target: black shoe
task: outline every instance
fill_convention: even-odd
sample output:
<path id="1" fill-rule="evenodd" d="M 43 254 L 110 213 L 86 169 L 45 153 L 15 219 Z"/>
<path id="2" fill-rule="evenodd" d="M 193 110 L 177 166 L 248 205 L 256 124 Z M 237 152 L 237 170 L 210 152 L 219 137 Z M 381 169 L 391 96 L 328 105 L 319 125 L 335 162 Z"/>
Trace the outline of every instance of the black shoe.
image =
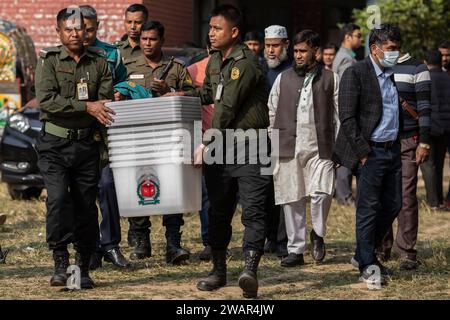
<path id="1" fill-rule="evenodd" d="M 399 268 L 404 271 L 415 270 L 417 269 L 419 264 L 416 260 L 404 258 L 404 259 L 401 260 Z"/>
<path id="2" fill-rule="evenodd" d="M 93 289 L 95 285 L 89 274 L 89 265 L 91 258 L 92 253 L 90 252 L 77 252 L 75 256 L 75 261 L 76 265 L 80 268 L 81 273 L 81 277 L 80 282 L 81 289 Z"/>
<path id="3" fill-rule="evenodd" d="M 114 248 L 109 250 L 105 251 L 104 256 L 104 260 L 111 263 L 116 266 L 122 268 L 126 268 L 130 266 L 130 264 L 126 259 L 121 252 L 119 248 Z"/>
<path id="4" fill-rule="evenodd" d="M 136 245 L 133 252 L 130 255 L 130 259 L 133 260 L 139 260 L 151 257 L 151 245 L 150 241 L 149 232 L 147 231 L 143 231 L 145 232 L 136 232 Z"/>
<path id="5" fill-rule="evenodd" d="M 130 229 L 129 228 L 127 238 L 128 246 L 131 247 L 135 247 L 137 245 L 136 236 L 135 232 L 134 232 Z"/>
<path id="6" fill-rule="evenodd" d="M 315 229 L 313 229 L 310 234 L 311 248 L 311 254 L 313 259 L 317 262 L 321 262 L 324 260 L 326 253 L 325 244 L 323 238 L 323 237 L 318 236 L 314 230 Z"/>
<path id="7" fill-rule="evenodd" d="M 0 216 L 0 226 L 4 224 L 6 221 L 7 216 L 5 214 L 1 213 Z"/>
<path id="8" fill-rule="evenodd" d="M 216 290 L 221 287 L 225 286 L 227 282 L 226 277 L 226 272 L 227 268 L 226 261 L 227 250 L 211 250 L 211 254 L 213 263 L 213 269 L 209 274 L 207 278 L 201 279 L 197 284 L 197 288 L 202 291 L 211 291 Z"/>
<path id="9" fill-rule="evenodd" d="M 6 248 L 3 252 L 0 245 L 0 264 L 2 264 L 6 263 L 6 258 L 8 254 L 9 250 L 7 249 Z"/>
<path id="10" fill-rule="evenodd" d="M 243 271 L 240 275 L 238 279 L 238 283 L 240 287 L 243 291 L 243 297 L 248 298 L 256 298 L 258 289 L 257 270 L 261 257 L 261 253 L 253 250 L 249 250 L 244 252 L 245 258 L 245 266 Z"/>
<path id="11" fill-rule="evenodd" d="M 380 269 L 380 271 L 382 276 L 386 281 L 386 279 L 390 279 L 393 275 L 394 274 L 392 270 L 386 267 L 378 261 L 376 261 L 376 266 L 377 264 Z"/>
<path id="12" fill-rule="evenodd" d="M 202 251 L 199 255 L 199 259 L 203 261 L 210 261 L 211 259 L 211 248 L 208 244 L 207 247 L 206 245 Z"/>
<path id="13" fill-rule="evenodd" d="M 290 253 L 288 256 L 281 260 L 281 266 L 284 267 L 293 267 L 297 266 L 304 265 L 304 261 L 303 254 L 300 254 Z"/>
<path id="14" fill-rule="evenodd" d="M 277 251 L 277 245 L 276 241 L 270 240 L 268 238 L 264 246 L 264 253 L 269 253 L 269 254 L 278 252 Z"/>
<path id="15" fill-rule="evenodd" d="M 181 237 L 182 233 L 179 232 L 179 228 L 166 228 L 165 234 L 167 243 L 166 246 L 166 262 L 170 264 L 179 264 L 189 259 L 190 253 L 186 250 L 181 247 Z"/>
<path id="16" fill-rule="evenodd" d="M 102 267 L 102 263 L 103 253 L 98 251 L 95 251 L 91 256 L 89 265 L 89 269 L 91 270 L 95 270 Z"/>
<path id="17" fill-rule="evenodd" d="M 66 286 L 67 280 L 68 278 L 67 269 L 69 266 L 69 254 L 67 250 L 54 250 L 53 253 L 54 264 L 55 266 L 54 275 L 51 277 L 50 282 L 51 286 Z"/>
<path id="18" fill-rule="evenodd" d="M 167 248 L 166 257 L 166 262 L 169 264 L 173 264 L 175 265 L 180 264 L 184 261 L 188 260 L 190 256 L 190 252 L 182 248 L 178 248 L 172 247 L 168 249 Z"/>

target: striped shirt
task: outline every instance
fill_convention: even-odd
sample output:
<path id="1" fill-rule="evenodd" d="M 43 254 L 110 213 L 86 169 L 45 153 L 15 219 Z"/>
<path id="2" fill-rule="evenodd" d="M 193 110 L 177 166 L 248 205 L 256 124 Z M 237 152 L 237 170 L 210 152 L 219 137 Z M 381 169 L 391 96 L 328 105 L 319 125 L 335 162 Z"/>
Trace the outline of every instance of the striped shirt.
<path id="1" fill-rule="evenodd" d="M 418 60 L 413 58 L 408 53 L 399 59 L 398 63 L 394 68 L 394 75 L 397 88 L 400 97 L 407 101 L 410 106 L 418 113 L 419 119 L 415 120 L 406 110 L 403 110 L 403 132 L 400 138 L 404 139 L 419 134 L 419 142 L 430 143 L 431 109 L 430 105 L 431 95 L 431 81 L 430 74 L 426 66 Z"/>

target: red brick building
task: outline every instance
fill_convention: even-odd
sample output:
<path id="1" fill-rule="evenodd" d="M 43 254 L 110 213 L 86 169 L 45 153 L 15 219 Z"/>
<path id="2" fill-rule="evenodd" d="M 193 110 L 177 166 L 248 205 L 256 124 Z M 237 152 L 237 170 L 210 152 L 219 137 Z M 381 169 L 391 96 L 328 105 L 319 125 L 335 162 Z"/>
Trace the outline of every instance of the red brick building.
<path id="1" fill-rule="evenodd" d="M 270 24 L 280 24 L 286 26 L 291 35 L 302 29 L 308 28 L 318 31 L 322 36 L 323 40 L 331 40 L 338 42 L 338 35 L 337 23 L 349 21 L 352 7 L 364 7 L 366 0 L 281 0 L 277 1 L 265 0 L 59 0 L 55 1 L 43 0 L 1 0 L 0 9 L 0 19 L 5 19 L 25 27 L 33 39 L 38 50 L 43 47 L 54 45 L 58 43 L 55 28 L 56 13 L 61 9 L 70 5 L 90 4 L 96 8 L 102 25 L 100 31 L 99 38 L 105 41 L 113 42 L 119 39 L 125 32 L 123 24 L 124 11 L 131 3 L 142 3 L 149 9 L 151 19 L 160 21 L 166 26 L 166 46 L 180 46 L 188 42 L 200 45 L 207 32 L 210 10 L 216 5 L 222 3 L 232 3 L 240 7 L 244 14 L 246 30 L 262 30 Z"/>

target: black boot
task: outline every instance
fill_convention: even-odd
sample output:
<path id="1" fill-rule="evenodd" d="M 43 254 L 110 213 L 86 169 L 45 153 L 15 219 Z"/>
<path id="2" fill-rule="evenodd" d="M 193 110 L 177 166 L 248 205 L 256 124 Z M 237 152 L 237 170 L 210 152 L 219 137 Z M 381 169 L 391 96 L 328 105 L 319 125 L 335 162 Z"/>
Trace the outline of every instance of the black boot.
<path id="1" fill-rule="evenodd" d="M 69 266 L 69 254 L 67 250 L 67 249 L 63 250 L 54 250 L 53 252 L 53 256 L 55 268 L 54 275 L 51 277 L 50 282 L 51 286 L 66 286 L 68 276 L 67 273 L 67 269 Z"/>
<path id="2" fill-rule="evenodd" d="M 89 252 L 77 252 L 75 257 L 75 261 L 76 265 L 80 268 L 81 274 L 81 289 L 93 289 L 94 287 L 94 283 L 92 279 L 90 278 L 89 273 L 89 268 L 91 256 L 92 253 L 88 251 Z"/>
<path id="3" fill-rule="evenodd" d="M 243 296 L 246 298 L 256 298 L 258 289 L 257 270 L 259 262 L 261 257 L 261 253 L 253 250 L 249 250 L 244 252 L 245 258 L 245 267 L 238 279 L 238 283 L 240 287 L 243 291 Z"/>
<path id="4" fill-rule="evenodd" d="M 213 267 L 212 271 L 209 273 L 208 277 L 200 280 L 197 285 L 197 288 L 202 291 L 210 291 L 215 290 L 226 285 L 226 275 L 227 269 L 226 260 L 226 256 L 227 250 L 216 250 L 212 249 L 211 254 L 212 255 Z"/>
<path id="5" fill-rule="evenodd" d="M 181 232 L 179 232 L 179 228 L 166 228 L 165 234 L 167 243 L 166 248 L 166 263 L 177 264 L 189 259 L 190 253 L 186 250 L 182 248 L 180 243 L 181 241 Z"/>
<path id="6" fill-rule="evenodd" d="M 90 262 L 90 270 L 95 270 L 102 267 L 103 252 L 101 251 L 96 251 L 91 255 Z"/>
<path id="7" fill-rule="evenodd" d="M 136 238 L 136 245 L 133 252 L 130 255 L 130 259 L 133 260 L 137 260 L 144 259 L 150 257 L 151 257 L 151 246 L 149 232 L 150 231 L 147 230 L 143 231 L 135 232 Z"/>
<path id="8" fill-rule="evenodd" d="M 128 246 L 131 247 L 135 247 L 137 243 L 136 242 L 136 236 L 135 232 L 130 229 L 128 231 L 127 238 Z"/>

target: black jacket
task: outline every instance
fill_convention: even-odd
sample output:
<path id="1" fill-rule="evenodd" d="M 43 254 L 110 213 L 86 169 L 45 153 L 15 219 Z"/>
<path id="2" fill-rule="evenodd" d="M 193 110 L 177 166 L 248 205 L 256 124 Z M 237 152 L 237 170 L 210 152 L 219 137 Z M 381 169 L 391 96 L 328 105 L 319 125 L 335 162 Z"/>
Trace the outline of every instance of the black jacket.
<path id="1" fill-rule="evenodd" d="M 438 136 L 450 131 L 450 76 L 447 72 L 443 72 L 441 68 L 432 68 L 430 72 L 432 84 L 431 93 L 431 134 L 434 136 Z"/>
<path id="2" fill-rule="evenodd" d="M 339 91 L 339 117 L 341 125 L 339 131 L 334 149 L 333 157 L 333 161 L 346 167 L 353 170 L 356 169 L 360 159 L 366 156 L 370 153 L 371 149 L 369 142 L 371 136 L 381 120 L 382 114 L 382 97 L 374 67 L 369 56 L 346 69 L 340 82 Z M 399 112 L 400 121 L 399 132 L 403 126 L 402 119 L 402 112 Z M 391 78 L 395 86 L 395 82 L 392 75 Z"/>

